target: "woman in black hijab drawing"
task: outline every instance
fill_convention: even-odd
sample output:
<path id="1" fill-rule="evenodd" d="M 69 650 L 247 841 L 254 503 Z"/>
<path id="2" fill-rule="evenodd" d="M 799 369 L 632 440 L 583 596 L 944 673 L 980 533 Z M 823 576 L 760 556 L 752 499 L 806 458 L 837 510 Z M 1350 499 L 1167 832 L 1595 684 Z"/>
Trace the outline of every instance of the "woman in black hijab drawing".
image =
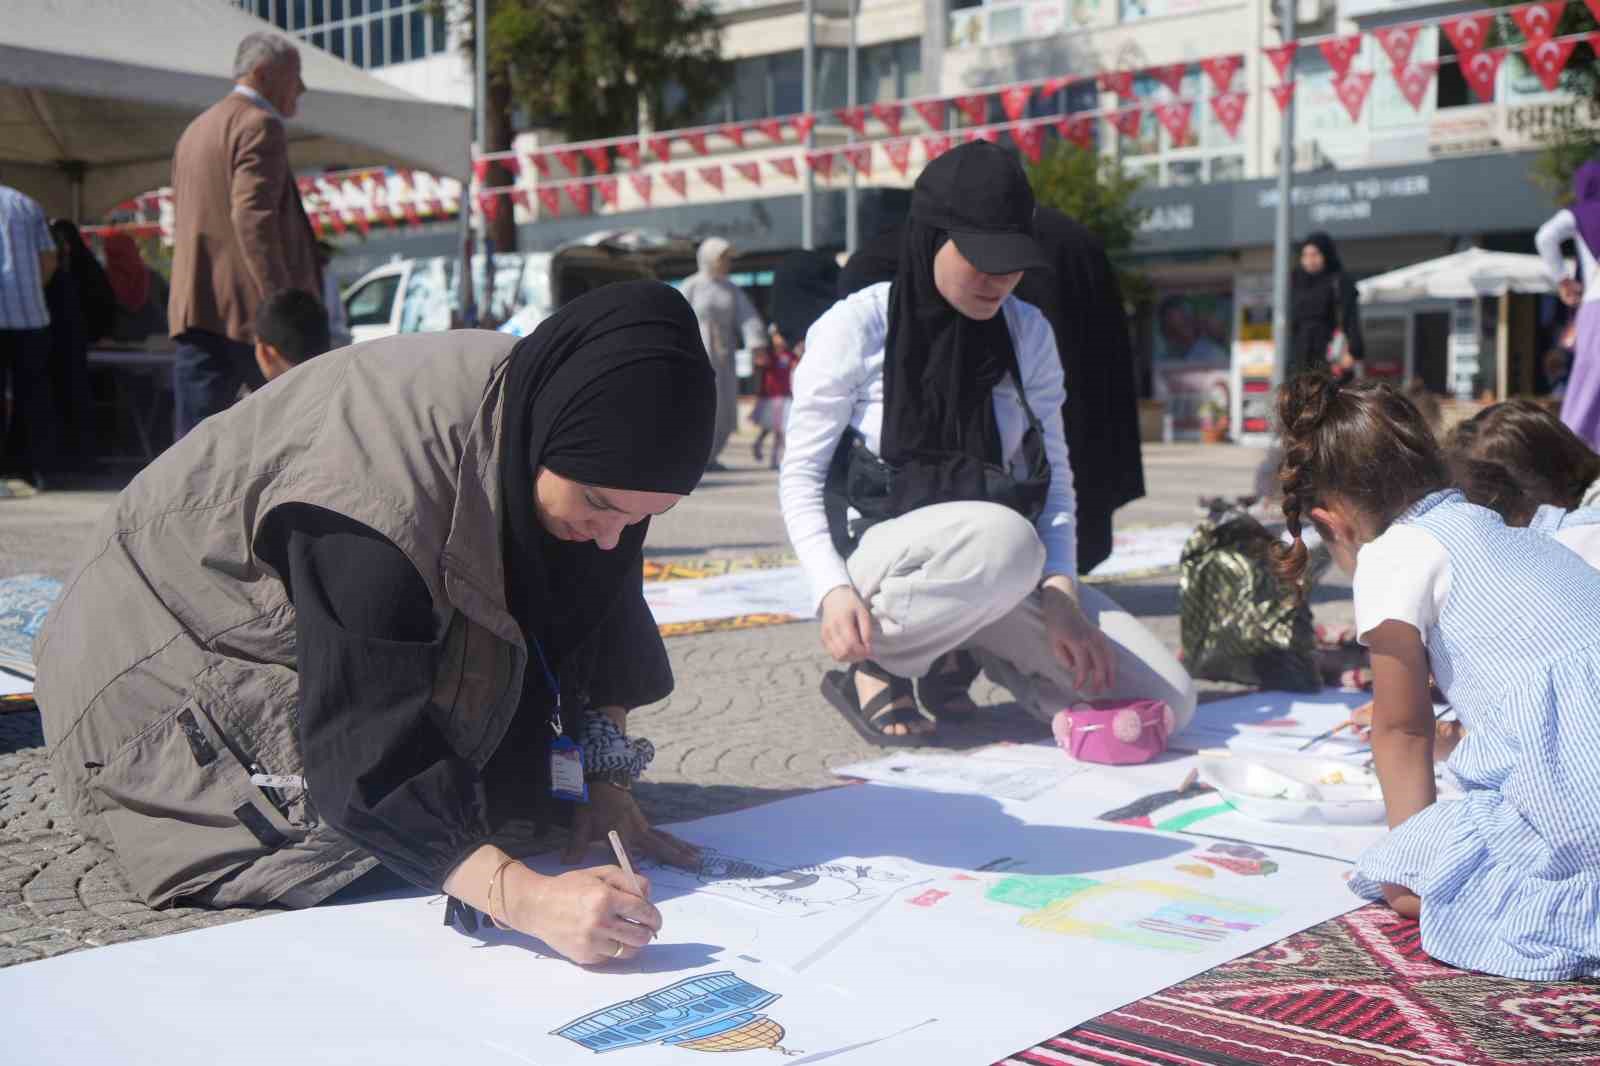
<path id="1" fill-rule="evenodd" d="M 780 495 L 790 537 L 813 585 L 826 649 L 851 668 L 827 676 L 823 694 L 864 738 L 879 744 L 923 744 L 936 724 L 918 711 L 912 681 L 920 679 L 922 702 L 937 720 L 971 714 L 964 683 L 941 683 L 961 671 L 959 651 L 965 649 L 1026 707 L 1046 719 L 1082 697 L 1164 698 L 1183 722 L 1195 707 L 1191 680 L 1156 639 L 1099 593 L 1077 584 L 1073 482 L 1062 425 L 1063 377 L 1050 325 L 1037 309 L 1011 296 L 1024 270 L 1046 265 L 1034 235 L 1034 199 L 1020 166 L 1008 151 L 977 141 L 935 159 L 917 180 L 894 281 L 867 287 L 832 307 L 812 328 L 796 378 Z"/>
<path id="2" fill-rule="evenodd" d="M 1291 277 L 1291 328 L 1292 346 L 1290 376 L 1310 371 L 1327 371 L 1342 380 L 1354 379 L 1356 363 L 1363 359 L 1364 347 L 1360 323 L 1358 293 L 1354 284 L 1346 275 L 1335 244 L 1326 232 L 1314 232 L 1301 244 L 1298 263 Z"/>
<path id="3" fill-rule="evenodd" d="M 40 638 L 38 694 L 56 779 L 82 831 L 114 852 L 140 896 L 157 906 L 181 899 L 215 906 L 314 905 L 379 865 L 451 898 L 450 915 L 474 927 L 480 912 L 585 963 L 632 955 L 660 925 L 660 916 L 614 866 L 544 878 L 519 862 L 551 822 L 572 822 L 569 858 L 613 827 L 644 855 L 692 864 L 695 849 L 647 825 L 629 789 L 654 750 L 626 732 L 627 709 L 662 699 L 673 687 L 664 647 L 642 596 L 641 548 L 650 517 L 671 508 L 697 484 L 709 453 L 716 399 L 713 379 L 690 306 L 666 285 L 641 281 L 604 287 L 569 303 L 522 341 L 478 330 L 389 338 L 345 349 L 297 368 L 201 426 L 149 467 L 120 495 Z"/>

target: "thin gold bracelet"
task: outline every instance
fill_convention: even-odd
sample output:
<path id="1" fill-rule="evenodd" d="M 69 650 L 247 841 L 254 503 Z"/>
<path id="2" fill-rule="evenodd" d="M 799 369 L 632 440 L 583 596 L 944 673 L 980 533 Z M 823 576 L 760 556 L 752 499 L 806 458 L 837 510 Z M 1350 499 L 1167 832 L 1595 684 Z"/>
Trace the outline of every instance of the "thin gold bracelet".
<path id="1" fill-rule="evenodd" d="M 508 858 L 500 863 L 491 876 L 489 883 L 486 901 L 486 913 L 494 927 L 501 930 L 512 931 L 513 927 L 501 921 L 494 913 L 494 898 L 496 883 L 500 882 L 503 872 L 519 860 L 512 858 Z M 503 912 L 505 903 L 505 886 L 501 882 L 501 902 Z"/>

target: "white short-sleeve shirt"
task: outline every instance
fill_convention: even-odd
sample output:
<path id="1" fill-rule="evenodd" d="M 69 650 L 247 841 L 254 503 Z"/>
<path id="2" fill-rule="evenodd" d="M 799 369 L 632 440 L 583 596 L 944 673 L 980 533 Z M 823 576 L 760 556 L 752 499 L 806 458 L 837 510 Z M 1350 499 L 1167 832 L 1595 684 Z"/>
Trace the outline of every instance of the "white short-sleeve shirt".
<path id="1" fill-rule="evenodd" d="M 1443 543 L 1428 531 L 1413 525 L 1395 525 L 1359 550 L 1353 585 L 1357 638 L 1364 644 L 1371 631 L 1386 621 L 1397 620 L 1413 625 L 1425 641 L 1428 632 L 1437 622 L 1448 600 L 1451 580 L 1450 556 Z"/>

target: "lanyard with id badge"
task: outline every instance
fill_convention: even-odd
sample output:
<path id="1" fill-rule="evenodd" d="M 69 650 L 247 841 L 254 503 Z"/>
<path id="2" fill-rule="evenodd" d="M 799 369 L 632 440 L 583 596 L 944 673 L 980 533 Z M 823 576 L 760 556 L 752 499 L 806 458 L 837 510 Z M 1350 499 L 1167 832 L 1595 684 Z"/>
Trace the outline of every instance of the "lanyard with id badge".
<path id="1" fill-rule="evenodd" d="M 554 708 L 549 722 L 554 736 L 550 744 L 550 768 L 551 796 L 556 799 L 580 803 L 587 803 L 588 795 L 584 774 L 582 752 L 578 745 L 564 734 L 562 718 L 562 699 L 559 681 L 551 669 L 540 644 L 536 641 L 531 641 L 554 697 Z"/>

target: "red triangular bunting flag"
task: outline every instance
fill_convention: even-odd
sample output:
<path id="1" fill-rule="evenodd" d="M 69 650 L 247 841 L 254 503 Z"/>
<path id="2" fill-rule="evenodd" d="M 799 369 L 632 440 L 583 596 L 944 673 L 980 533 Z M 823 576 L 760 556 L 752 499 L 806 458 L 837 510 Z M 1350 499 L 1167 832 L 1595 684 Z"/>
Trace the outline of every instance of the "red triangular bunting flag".
<path id="1" fill-rule="evenodd" d="M 1246 92 L 1229 91 L 1210 98 L 1213 113 L 1228 135 L 1230 139 L 1237 139 L 1244 115 L 1247 98 Z"/>
<path id="2" fill-rule="evenodd" d="M 510 175 L 515 176 L 519 175 L 521 170 L 521 162 L 519 157 L 513 154 L 501 158 L 498 160 Z M 378 180 L 382 180 L 380 175 Z"/>
<path id="3" fill-rule="evenodd" d="M 752 162 L 741 162 L 732 164 L 734 170 L 746 181 L 757 186 L 761 185 L 761 178 L 759 164 Z"/>
<path id="4" fill-rule="evenodd" d="M 1402 94 L 1415 110 L 1420 110 L 1438 67 L 1437 61 L 1421 61 L 1394 68 L 1393 73 L 1397 86 Z"/>
<path id="5" fill-rule="evenodd" d="M 1345 107 L 1353 122 L 1358 121 L 1374 79 L 1374 74 L 1370 71 L 1352 71 L 1341 77 L 1335 78 L 1333 82 L 1336 96 Z"/>
<path id="6" fill-rule="evenodd" d="M 720 127 L 720 133 L 733 142 L 736 147 L 741 149 L 745 147 L 744 128 L 736 124 L 725 124 Z"/>
<path id="7" fill-rule="evenodd" d="M 843 108 L 835 109 L 833 113 L 841 123 L 853 130 L 860 136 L 865 136 L 865 109 L 859 106 L 852 108 Z"/>
<path id="8" fill-rule="evenodd" d="M 364 237 L 368 235 L 370 231 L 370 219 L 363 213 L 356 213 L 352 221 L 354 225 Z M 496 203 L 490 214 L 491 219 L 498 214 L 499 205 Z M 498 201 L 498 196 L 493 199 Z"/>
<path id="9" fill-rule="evenodd" d="M 1466 54 L 1481 51 L 1486 44 L 1492 18 L 1489 14 L 1474 14 L 1444 20 L 1441 24 L 1441 28 L 1458 53 Z"/>
<path id="10" fill-rule="evenodd" d="M 570 175 L 576 176 L 580 174 L 581 170 L 580 156 L 578 151 L 567 149 L 558 149 L 553 153 Z"/>
<path id="11" fill-rule="evenodd" d="M 1554 37 L 1566 0 L 1546 0 L 1546 2 L 1532 3 L 1513 8 L 1511 12 L 1513 19 L 1530 44 L 1545 41 Z"/>
<path id="12" fill-rule="evenodd" d="M 1098 77 L 1098 86 L 1102 92 L 1111 92 L 1115 93 L 1119 101 L 1132 98 L 1134 77 L 1132 71 L 1110 71 L 1101 73 Z"/>
<path id="13" fill-rule="evenodd" d="M 618 206 L 618 182 L 616 178 L 604 178 L 596 182 L 596 187 L 604 204 L 613 207 Z"/>
<path id="14" fill-rule="evenodd" d="M 513 203 L 519 206 L 526 208 L 531 207 L 527 190 L 520 188 L 514 188 L 510 193 Z"/>
<path id="15" fill-rule="evenodd" d="M 1290 42 L 1262 50 L 1272 64 L 1281 82 L 1291 80 L 1290 74 L 1294 58 L 1298 49 L 1298 42 Z"/>
<path id="16" fill-rule="evenodd" d="M 944 100 L 914 101 L 913 106 L 930 129 L 944 130 L 947 119 L 947 104 Z M 1600 4 L 1600 0 L 1594 1 Z"/>
<path id="17" fill-rule="evenodd" d="M 1557 89 L 1567 62 L 1577 42 L 1571 39 L 1547 40 L 1526 46 L 1523 50 L 1524 58 L 1539 78 L 1546 91 L 1552 92 Z"/>
<path id="18" fill-rule="evenodd" d="M 884 142 L 883 147 L 888 158 L 897 172 L 903 176 L 908 172 L 911 144 L 910 139 L 898 139 Z"/>
<path id="19" fill-rule="evenodd" d="M 413 225 L 420 225 L 422 220 L 415 205 L 410 202 L 401 203 L 401 209 L 407 222 Z"/>
<path id="20" fill-rule="evenodd" d="M 816 120 L 815 115 L 798 115 L 791 120 L 791 124 L 796 131 L 799 137 L 803 140 L 807 138 L 815 126 Z"/>
<path id="21" fill-rule="evenodd" d="M 1586 5 L 1597 23 L 1600 23 L 1600 0 L 1585 0 Z"/>
<path id="22" fill-rule="evenodd" d="M 636 193 L 647 206 L 651 203 L 652 184 L 653 178 L 650 173 L 634 173 L 629 175 L 630 182 Z"/>
<path id="23" fill-rule="evenodd" d="M 1292 81 L 1286 83 L 1270 87 L 1280 112 L 1285 109 L 1293 98 L 1296 83 Z"/>
<path id="24" fill-rule="evenodd" d="M 630 168 L 636 169 L 640 166 L 641 152 L 641 146 L 636 140 L 620 141 L 616 146 L 617 154 L 629 163 Z"/>
<path id="25" fill-rule="evenodd" d="M 754 125 L 757 130 L 770 140 L 777 142 L 783 140 L 783 129 L 782 120 L 775 118 L 757 120 Z"/>
<path id="26" fill-rule="evenodd" d="M 1482 102 L 1492 102 L 1499 68 L 1504 59 L 1505 51 L 1500 49 L 1482 51 L 1462 52 L 1459 56 L 1459 65 L 1462 74 Z"/>
<path id="27" fill-rule="evenodd" d="M 472 166 L 474 174 L 480 184 L 486 180 L 490 160 L 480 157 L 473 160 Z M 126 210 L 132 210 L 132 201 L 127 201 L 128 206 Z"/>
<path id="28" fill-rule="evenodd" d="M 538 173 L 541 177 L 550 177 L 550 165 L 547 157 L 543 154 L 535 154 L 531 158 Z"/>
<path id="29" fill-rule="evenodd" d="M 1038 125 L 1028 125 L 1012 128 L 1011 133 L 1012 138 L 1029 161 L 1036 164 L 1041 161 L 1043 132 Z"/>
<path id="30" fill-rule="evenodd" d="M 770 159 L 769 164 L 782 175 L 792 180 L 798 178 L 798 168 L 794 159 L 788 156 Z"/>
<path id="31" fill-rule="evenodd" d="M 709 151 L 707 140 L 707 134 L 703 132 L 683 134 L 682 139 L 689 143 L 693 151 L 697 154 L 703 156 L 707 155 Z"/>
<path id="32" fill-rule="evenodd" d="M 687 173 L 682 170 L 663 171 L 661 175 L 663 181 L 681 197 L 686 197 L 687 181 Z"/>
<path id="33" fill-rule="evenodd" d="M 311 224 L 315 235 L 318 239 L 322 238 L 324 233 L 322 219 L 320 214 L 308 214 L 308 220 Z M 420 224 L 420 217 L 415 220 Z M 414 208 L 412 212 L 414 215 Z"/>
<path id="34" fill-rule="evenodd" d="M 570 182 L 565 184 L 564 188 L 568 198 L 580 214 L 588 214 L 591 209 L 591 195 L 590 186 L 583 182 Z"/>
<path id="35" fill-rule="evenodd" d="M 1033 93 L 1033 86 L 1017 86 L 1005 90 L 1000 94 L 1003 110 L 1009 120 L 1014 122 L 1023 117 Z"/>
<path id="36" fill-rule="evenodd" d="M 1041 97 L 1049 97 L 1054 96 L 1071 84 L 1073 80 L 1070 76 L 1059 76 L 1045 80 L 1040 89 Z"/>
<path id="37" fill-rule="evenodd" d="M 348 228 L 345 221 L 338 212 L 334 212 L 327 215 L 327 220 L 336 234 L 341 236 L 346 233 Z"/>
<path id="38" fill-rule="evenodd" d="M 951 148 L 951 138 L 947 136 L 929 136 L 922 138 L 922 142 L 925 159 L 930 162 L 939 157 Z"/>
<path id="39" fill-rule="evenodd" d="M 1372 33 L 1396 70 L 1406 67 L 1410 60 L 1420 29 L 1419 25 L 1384 27 Z"/>
<path id="40" fill-rule="evenodd" d="M 964 138 L 964 143 L 970 143 L 981 140 L 996 144 L 999 138 L 999 132 L 990 126 L 979 129 L 967 131 Z"/>
<path id="41" fill-rule="evenodd" d="M 824 178 L 831 178 L 834 161 L 834 154 L 828 150 L 823 152 L 809 152 L 805 154 L 806 161 L 811 170 L 822 174 Z"/>
<path id="42" fill-rule="evenodd" d="M 305 177 L 297 179 L 297 188 L 302 195 L 307 195 L 313 190 L 314 186 L 313 178 Z M 125 201 L 129 206 L 125 208 L 119 205 L 119 210 L 131 210 L 133 201 Z"/>
<path id="43" fill-rule="evenodd" d="M 1167 131 L 1176 148 L 1184 145 L 1190 133 L 1194 102 L 1187 100 L 1157 104 L 1155 110 L 1158 120 Z"/>
<path id="44" fill-rule="evenodd" d="M 500 205 L 498 195 L 486 191 L 480 193 L 478 197 L 479 208 L 486 218 L 492 221 L 498 218 Z"/>
<path id="45" fill-rule="evenodd" d="M 1089 115 L 1080 115 L 1056 121 L 1055 127 L 1060 136 L 1080 149 L 1086 151 L 1092 149 L 1094 140 L 1094 117 Z"/>
<path id="46" fill-rule="evenodd" d="M 871 110 L 874 117 L 885 126 L 892 137 L 900 137 L 903 106 L 897 103 L 874 103 Z"/>
<path id="47" fill-rule="evenodd" d="M 1129 109 L 1113 112 L 1106 117 L 1123 137 L 1134 138 L 1139 135 L 1144 113 L 1141 108 L 1136 107 Z"/>
<path id="48" fill-rule="evenodd" d="M 1329 38 L 1320 42 L 1319 48 L 1334 71 L 1335 80 L 1342 79 L 1348 74 L 1351 63 L 1361 50 L 1361 34 L 1352 34 L 1347 36 Z"/>
<path id="49" fill-rule="evenodd" d="M 585 155 L 590 161 L 597 173 L 610 173 L 611 165 L 608 148 L 604 146 L 592 146 L 583 150 Z"/>
<path id="50" fill-rule="evenodd" d="M 544 212 L 553 217 L 560 216 L 560 192 L 555 186 L 538 187 L 536 194 Z"/>
<path id="51" fill-rule="evenodd" d="M 1182 88 L 1182 81 L 1187 72 L 1187 63 L 1176 63 L 1148 68 L 1145 73 L 1162 85 L 1166 87 L 1175 95 L 1181 94 Z"/>
<path id="52" fill-rule="evenodd" d="M 870 177 L 872 170 L 872 150 L 870 145 L 846 149 L 845 155 L 847 159 L 860 175 Z"/>
<path id="53" fill-rule="evenodd" d="M 1226 94 L 1230 92 L 1234 76 L 1242 65 L 1243 57 L 1238 55 L 1207 58 L 1199 61 L 1201 68 L 1210 78 L 1218 93 Z"/>
<path id="54" fill-rule="evenodd" d="M 984 94 L 972 94 L 954 97 L 954 102 L 970 124 L 977 125 L 986 121 L 988 109 L 988 97 Z"/>
<path id="55" fill-rule="evenodd" d="M 662 162 L 669 162 L 672 154 L 671 147 L 671 138 L 663 136 L 649 137 L 647 144 L 654 155 Z"/>
<path id="56" fill-rule="evenodd" d="M 708 166 L 698 168 L 697 172 L 701 179 L 716 189 L 720 192 L 724 190 L 723 172 L 721 166 Z"/>

